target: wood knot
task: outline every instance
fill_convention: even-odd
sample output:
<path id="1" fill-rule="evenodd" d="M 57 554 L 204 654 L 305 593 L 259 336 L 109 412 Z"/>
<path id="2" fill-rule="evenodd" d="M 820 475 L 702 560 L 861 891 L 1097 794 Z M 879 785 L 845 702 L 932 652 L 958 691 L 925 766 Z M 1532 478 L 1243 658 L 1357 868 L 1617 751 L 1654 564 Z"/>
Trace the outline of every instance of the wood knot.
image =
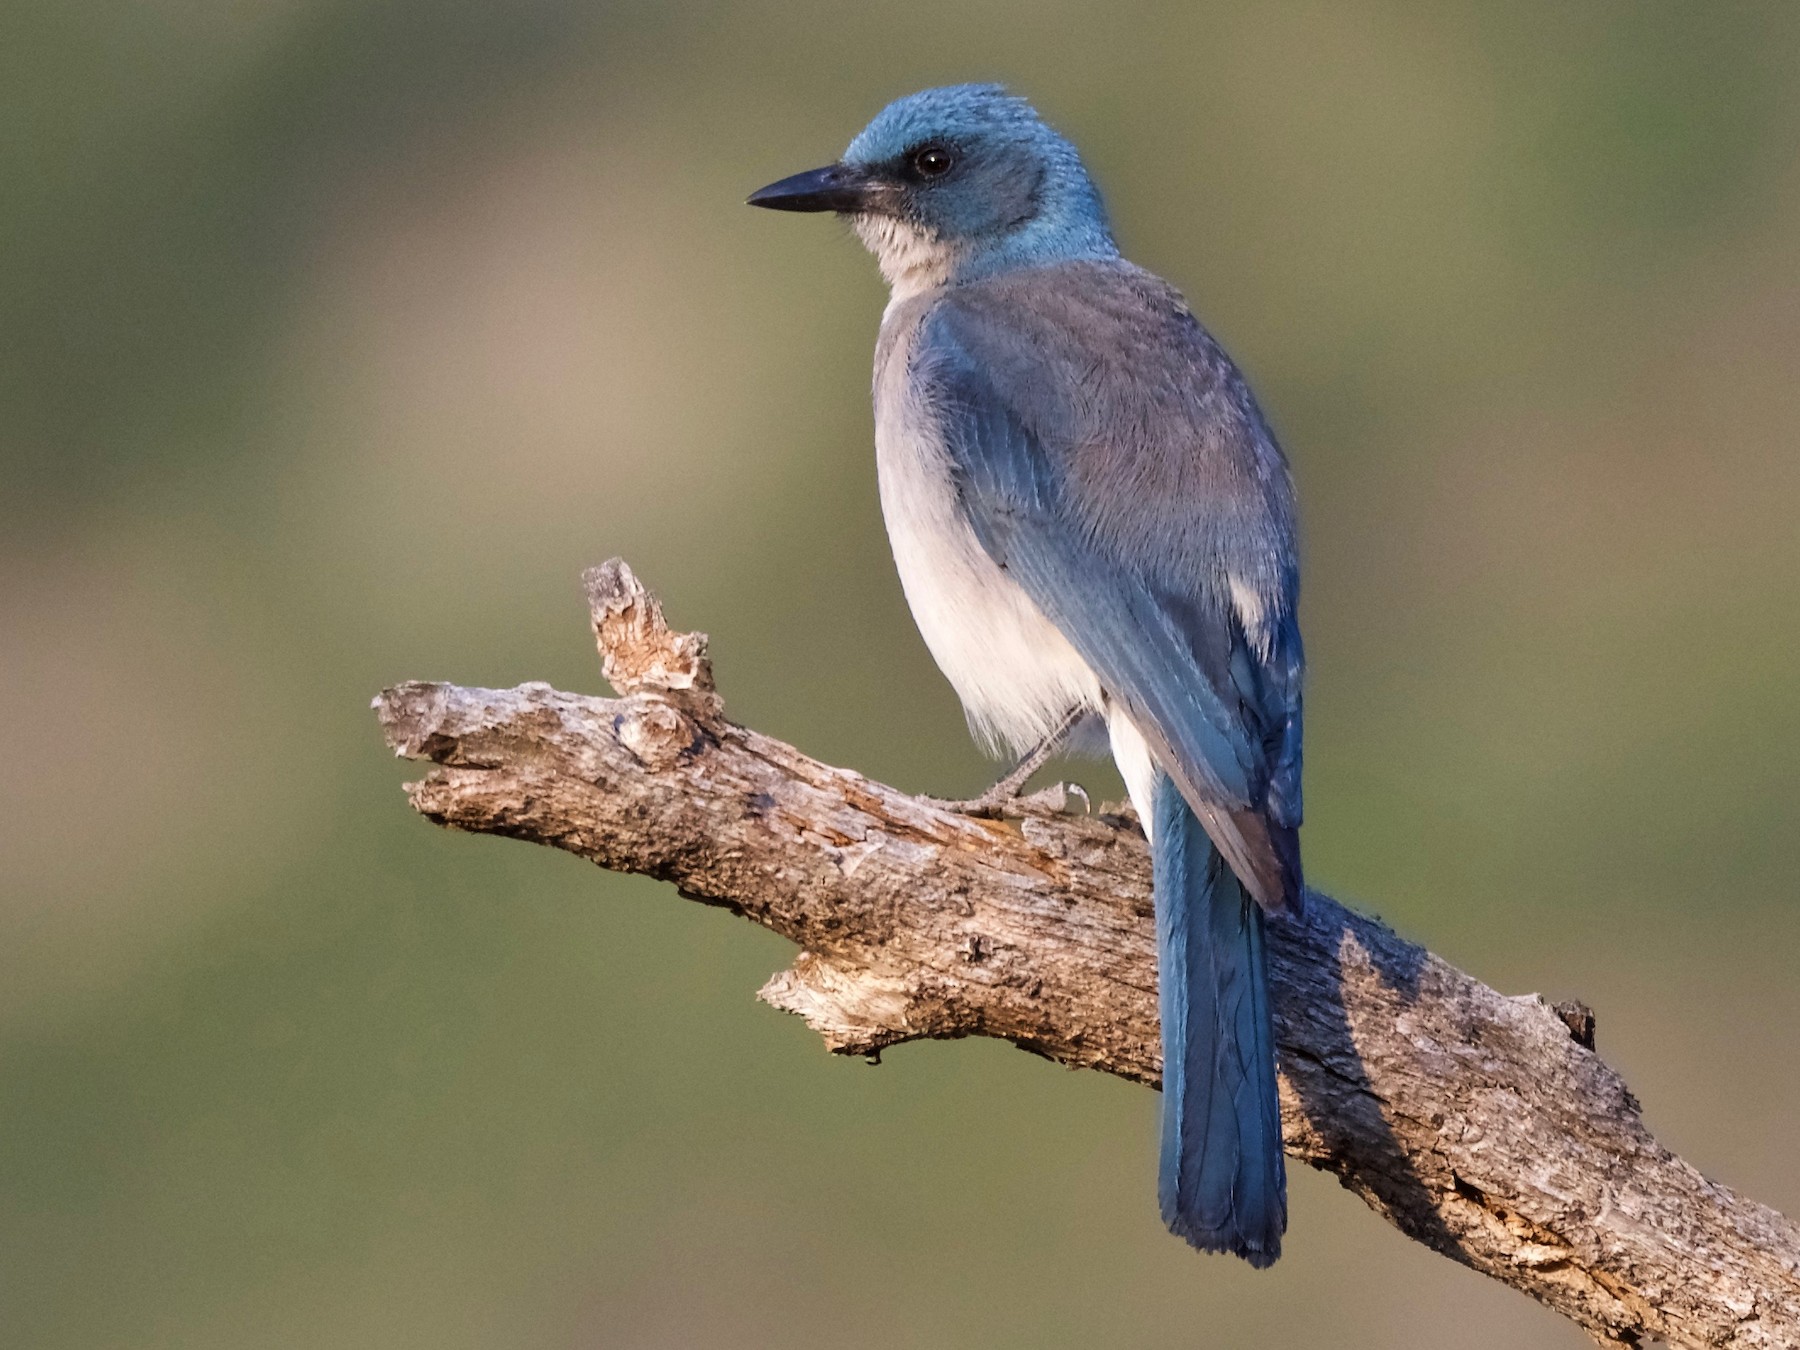
<path id="1" fill-rule="evenodd" d="M 668 703 L 657 699 L 642 699 L 621 715 L 615 725 L 618 740 L 636 759 L 652 770 L 669 768 L 695 742 L 696 734 L 688 719 L 677 709 Z"/>

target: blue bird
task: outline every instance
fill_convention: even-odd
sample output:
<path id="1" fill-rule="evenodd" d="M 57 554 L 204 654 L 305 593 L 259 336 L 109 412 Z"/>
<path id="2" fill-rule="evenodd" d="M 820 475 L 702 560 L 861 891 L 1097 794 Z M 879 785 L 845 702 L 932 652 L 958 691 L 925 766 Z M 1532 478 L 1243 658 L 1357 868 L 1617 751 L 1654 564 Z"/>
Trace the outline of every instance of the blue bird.
<path id="1" fill-rule="evenodd" d="M 1259 1268 L 1276 1261 L 1286 1224 L 1285 1178 L 1264 940 L 1264 916 L 1296 912 L 1301 902 L 1301 680 L 1294 495 L 1289 469 L 1243 377 L 1172 286 L 1121 258 L 1100 197 L 1076 150 L 1021 99 L 992 84 L 925 90 L 889 105 L 854 139 L 839 162 L 771 184 L 748 199 L 756 207 L 840 214 L 874 254 L 891 289 L 875 355 L 874 396 L 881 505 L 900 577 L 917 626 L 983 742 L 1024 753 L 1030 766 L 1077 724 L 1099 718 L 1152 848 L 1164 1067 L 1159 1186 L 1162 1215 L 1171 1230 L 1201 1250 L 1234 1252 Z"/>

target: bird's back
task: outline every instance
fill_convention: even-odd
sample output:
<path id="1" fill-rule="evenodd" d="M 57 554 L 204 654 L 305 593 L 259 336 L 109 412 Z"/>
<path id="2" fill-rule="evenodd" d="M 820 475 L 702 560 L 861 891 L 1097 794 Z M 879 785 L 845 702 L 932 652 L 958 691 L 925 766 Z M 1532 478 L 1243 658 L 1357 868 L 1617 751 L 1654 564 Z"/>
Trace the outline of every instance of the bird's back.
<path id="1" fill-rule="evenodd" d="M 1114 553 L 1177 587 L 1209 585 L 1229 576 L 1266 604 L 1285 610 L 1292 604 L 1293 489 L 1287 466 L 1240 372 L 1172 286 L 1141 268 L 1117 260 L 1068 262 L 1011 271 L 946 288 L 936 294 L 920 328 L 925 341 L 913 354 L 914 380 L 931 381 L 931 335 L 950 328 L 967 358 L 974 360 L 1052 461 L 1066 502 L 1078 520 Z"/>

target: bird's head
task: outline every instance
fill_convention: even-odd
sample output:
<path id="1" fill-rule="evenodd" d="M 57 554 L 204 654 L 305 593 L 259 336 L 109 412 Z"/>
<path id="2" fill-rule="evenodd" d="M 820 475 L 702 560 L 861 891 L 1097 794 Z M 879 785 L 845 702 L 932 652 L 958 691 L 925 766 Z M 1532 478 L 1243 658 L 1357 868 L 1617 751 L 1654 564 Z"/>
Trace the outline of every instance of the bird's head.
<path id="1" fill-rule="evenodd" d="M 899 297 L 973 275 L 1073 258 L 1117 256 L 1102 202 L 1073 145 L 1045 124 L 1028 102 L 995 85 L 963 85 L 922 91 L 889 104 L 851 143 L 839 163 L 784 179 L 752 194 L 749 204 L 781 210 L 837 213 L 850 219 Z"/>

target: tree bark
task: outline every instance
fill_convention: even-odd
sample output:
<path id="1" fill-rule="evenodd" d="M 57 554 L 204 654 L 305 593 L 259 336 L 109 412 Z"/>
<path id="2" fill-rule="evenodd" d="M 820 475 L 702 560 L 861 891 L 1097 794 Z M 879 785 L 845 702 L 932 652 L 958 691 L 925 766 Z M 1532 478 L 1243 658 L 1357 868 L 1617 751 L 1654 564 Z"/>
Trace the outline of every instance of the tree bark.
<path id="1" fill-rule="evenodd" d="M 1160 1068 L 1148 851 L 1128 817 L 1056 815 L 1039 800 L 1014 821 L 976 820 L 814 759 L 724 718 L 699 634 L 674 633 L 630 570 L 617 559 L 585 576 L 605 673 L 622 697 L 598 699 L 531 684 L 504 691 L 410 682 L 385 691 L 374 704 L 395 753 L 438 766 L 407 789 L 415 810 L 441 825 L 552 844 L 612 869 L 670 880 L 686 898 L 725 907 L 790 939 L 801 951 L 759 996 L 807 1021 L 836 1053 L 872 1056 L 903 1040 L 993 1035 L 1056 1061 L 1156 1085 Z M 1290 1156 L 1330 1172 L 1409 1237 L 1527 1293 L 1576 1322 L 1602 1345 L 1800 1347 L 1800 1226 L 1702 1175 L 1652 1138 L 1625 1083 L 1592 1049 L 1592 1016 L 1577 1004 L 1552 1009 L 1539 995 L 1505 997 L 1373 920 L 1310 891 L 1303 916 L 1268 924 L 1285 1143 Z"/>

